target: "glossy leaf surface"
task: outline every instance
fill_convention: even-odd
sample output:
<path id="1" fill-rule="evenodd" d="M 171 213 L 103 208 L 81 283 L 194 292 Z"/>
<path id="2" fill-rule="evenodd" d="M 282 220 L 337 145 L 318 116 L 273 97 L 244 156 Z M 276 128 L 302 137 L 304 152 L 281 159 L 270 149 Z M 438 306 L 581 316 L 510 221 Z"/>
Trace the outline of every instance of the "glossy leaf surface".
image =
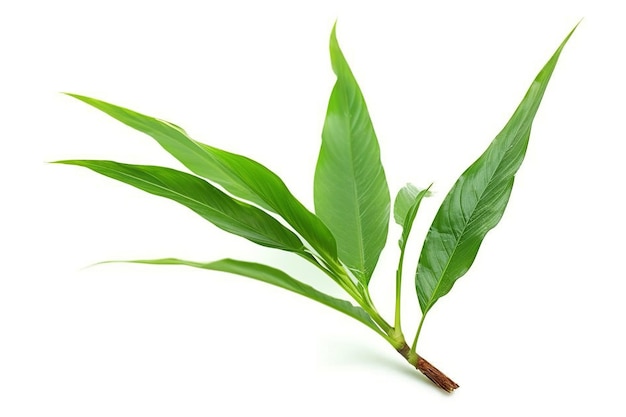
<path id="1" fill-rule="evenodd" d="M 190 138 L 185 131 L 171 123 L 138 113 L 128 109 L 85 96 L 71 94 L 69 95 L 91 105 L 123 123 L 154 138 L 161 146 L 194 173 L 220 185 L 233 195 L 257 204 L 276 213 L 286 220 L 315 250 L 329 258 L 336 260 L 337 256 L 336 243 L 331 233 L 321 220 L 308 210 L 293 196 L 284 183 L 276 174 L 257 162 L 243 156 L 227 152 L 198 142 Z"/>
<path id="2" fill-rule="evenodd" d="M 444 200 L 431 226 L 422 249 L 416 274 L 416 289 L 422 313 L 426 314 L 439 298 L 448 293 L 457 279 L 464 275 L 470 267 L 487 232 L 498 224 L 501 218 L 508 202 L 516 173 L 522 162 L 527 148 L 532 123 L 560 54 L 573 31 L 566 38 L 534 80 L 522 101 L 509 121 L 483 154 L 461 175 Z"/>
<path id="3" fill-rule="evenodd" d="M 189 208 L 218 227 L 226 231 L 245 238 L 258 244 L 268 247 L 281 249 L 306 255 L 304 246 L 298 237 L 274 218 L 258 208 L 236 200 L 224 193 L 200 178 L 173 169 L 155 166 L 132 165 L 109 161 L 87 160 L 58 161 L 64 164 L 83 166 L 101 174 L 133 186 L 149 193 L 173 200 Z"/>
<path id="4" fill-rule="evenodd" d="M 314 194 L 316 213 L 330 229 L 337 241 L 339 257 L 361 282 L 367 284 L 371 277 L 387 237 L 389 218 L 390 197 L 384 171 L 381 163 L 379 146 L 362 93 L 337 42 L 335 27 L 330 38 L 330 51 L 332 67 L 337 79 L 329 101 L 326 118 L 322 134 L 322 144 L 316 168 Z"/>
<path id="5" fill-rule="evenodd" d="M 219 271 L 235 274 L 247 277 L 271 284 L 304 296 L 337 310 L 361 322 L 374 330 L 378 333 L 382 333 L 379 329 L 367 313 L 361 308 L 353 305 L 348 301 L 339 299 L 328 295 L 306 284 L 299 281 L 282 271 L 262 264 L 241 261 L 230 259 L 225 259 L 213 262 L 205 263 L 195 262 L 172 258 L 147 260 L 130 261 L 136 263 L 164 265 L 183 265 L 210 270 Z"/>

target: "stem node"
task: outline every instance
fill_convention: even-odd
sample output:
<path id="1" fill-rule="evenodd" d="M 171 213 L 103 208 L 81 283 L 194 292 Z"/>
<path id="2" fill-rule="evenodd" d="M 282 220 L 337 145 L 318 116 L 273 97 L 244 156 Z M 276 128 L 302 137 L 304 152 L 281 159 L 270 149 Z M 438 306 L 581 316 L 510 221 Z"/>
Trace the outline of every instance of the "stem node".
<path id="1" fill-rule="evenodd" d="M 452 380 L 422 357 L 417 355 L 405 342 L 402 347 L 397 350 L 404 358 L 436 385 L 445 391 L 450 393 L 460 386 Z"/>

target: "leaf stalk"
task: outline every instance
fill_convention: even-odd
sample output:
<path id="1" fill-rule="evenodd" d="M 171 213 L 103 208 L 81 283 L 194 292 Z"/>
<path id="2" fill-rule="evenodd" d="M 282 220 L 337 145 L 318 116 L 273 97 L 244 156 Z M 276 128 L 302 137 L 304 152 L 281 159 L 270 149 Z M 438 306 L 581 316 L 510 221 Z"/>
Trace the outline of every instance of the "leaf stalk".
<path id="1" fill-rule="evenodd" d="M 425 317 L 426 317 L 426 313 L 425 312 L 422 316 L 418 326 L 414 340 L 411 348 L 411 352 L 416 353 L 416 348 L 419 337 L 421 332 Z"/>
<path id="2" fill-rule="evenodd" d="M 405 251 L 405 247 L 406 243 L 403 243 L 401 250 L 399 261 L 396 273 L 396 280 L 395 309 L 394 328 L 398 334 L 402 334 L 401 325 L 401 285 L 402 279 L 403 263 Z"/>

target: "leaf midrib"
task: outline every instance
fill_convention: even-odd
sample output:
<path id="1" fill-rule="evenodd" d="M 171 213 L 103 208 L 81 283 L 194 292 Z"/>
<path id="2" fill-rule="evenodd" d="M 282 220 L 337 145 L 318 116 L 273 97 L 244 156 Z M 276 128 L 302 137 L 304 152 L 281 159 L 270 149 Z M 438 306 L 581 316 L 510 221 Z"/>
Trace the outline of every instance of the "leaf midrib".
<path id="1" fill-rule="evenodd" d="M 471 210 L 471 214 L 467 222 L 465 222 L 462 232 L 456 240 L 454 248 L 447 262 L 433 291 L 426 308 L 423 314 L 425 315 L 433 306 L 436 299 L 433 301 L 434 296 L 436 295 L 451 262 L 459 246 L 462 241 L 468 226 L 472 222 L 472 218 L 476 210 L 476 208 L 480 203 L 486 190 L 492 182 L 494 177 L 498 171 L 507 154 L 509 153 L 510 149 L 508 149 L 500 159 L 496 168 L 491 175 L 487 184 L 483 189 L 477 202 Z M 513 177 L 516 176 L 514 172 Z"/>
<path id="2" fill-rule="evenodd" d="M 169 192 L 175 195 L 179 196 L 188 201 L 196 203 L 206 208 L 211 211 L 222 214 L 223 215 L 237 225 L 238 225 L 247 230 L 255 231 L 253 232 L 258 233 L 256 230 L 252 229 L 243 223 L 238 219 L 222 211 L 213 208 L 207 204 L 203 202 L 197 200 L 184 194 L 178 192 L 164 186 L 154 183 L 148 181 L 130 174 L 125 173 L 121 173 L 124 177 L 135 179 L 140 182 L 152 185 L 158 188 Z M 146 173 L 151 177 L 160 182 L 160 180 L 151 173 Z M 236 205 L 241 203 L 233 199 Z M 108 168 L 104 168 L 105 170 L 114 171 Z"/>
<path id="3" fill-rule="evenodd" d="M 222 174 L 230 178 L 234 177 L 240 180 L 245 184 L 247 191 L 254 195 L 261 200 L 265 202 L 265 199 L 258 195 L 255 191 L 251 189 L 247 182 L 240 176 L 235 174 L 237 173 L 232 170 L 218 158 L 216 158 L 208 151 L 204 147 L 212 148 L 210 146 L 201 144 L 187 135 L 184 131 L 170 122 L 146 115 L 141 115 L 142 117 L 151 119 L 158 124 L 162 125 L 174 131 L 176 134 L 181 136 L 191 146 L 189 147 L 191 151 L 202 159 L 208 158 L 215 164 Z M 152 127 L 144 123 L 141 119 L 137 119 L 133 113 L 133 118 L 140 124 L 147 127 L 147 132 L 144 132 L 150 136 L 158 136 L 162 134 L 179 143 L 179 140 L 175 139 L 172 134 L 160 133 L 158 131 L 154 131 Z M 269 205 L 275 210 L 274 206 L 266 202 Z M 188 167 L 187 163 L 183 162 L 184 165 Z M 192 171 L 198 171 L 193 169 L 192 169 Z"/>
<path id="4" fill-rule="evenodd" d="M 348 116 L 346 123 L 348 124 L 349 137 L 350 169 L 352 171 L 351 182 L 355 205 L 356 223 L 357 231 L 359 239 L 357 241 L 360 265 L 362 270 L 358 272 L 363 274 L 364 278 L 367 278 L 368 274 L 365 263 L 365 250 L 362 237 L 363 235 L 363 230 L 359 200 L 359 198 L 356 181 L 356 172 L 354 162 L 353 137 L 353 133 L 351 120 L 353 115 L 351 111 L 351 100 L 349 100 L 347 89 L 344 84 L 342 79 L 338 77 L 339 88 L 345 99 L 348 104 L 347 116 Z"/>

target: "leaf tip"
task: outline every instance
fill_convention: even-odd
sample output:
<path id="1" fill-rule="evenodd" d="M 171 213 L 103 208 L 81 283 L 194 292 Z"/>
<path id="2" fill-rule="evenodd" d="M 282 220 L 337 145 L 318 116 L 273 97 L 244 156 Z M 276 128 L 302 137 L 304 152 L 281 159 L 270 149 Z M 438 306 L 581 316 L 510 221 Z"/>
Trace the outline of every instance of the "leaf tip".
<path id="1" fill-rule="evenodd" d="M 89 264 L 79 269 L 82 271 L 93 268 L 94 267 L 99 266 L 106 263 L 108 263 L 111 261 L 99 261 L 101 262 L 97 262 Z"/>
<path id="2" fill-rule="evenodd" d="M 51 164 L 65 164 L 67 165 L 72 164 L 75 162 L 71 160 L 57 160 L 55 161 L 50 161 L 46 163 Z"/>
<path id="3" fill-rule="evenodd" d="M 425 197 L 430 197 L 434 195 L 435 193 L 435 191 L 431 191 L 431 189 L 434 184 L 435 183 L 430 183 L 430 185 L 426 188 Z"/>
<path id="4" fill-rule="evenodd" d="M 577 27 L 581 24 L 584 19 L 584 17 L 582 17 L 576 24 L 573 29 L 572 31 L 576 30 Z"/>
<path id="5" fill-rule="evenodd" d="M 332 28 L 330 38 L 330 44 L 331 54 L 334 48 L 338 48 L 338 44 L 336 32 L 337 24 L 337 20 L 335 20 L 335 21 Z"/>
<path id="6" fill-rule="evenodd" d="M 63 94 L 83 102 L 97 107 L 96 104 L 101 103 L 101 101 L 90 97 L 74 93 L 66 92 L 61 92 L 61 94 Z"/>
<path id="7" fill-rule="evenodd" d="M 565 38 L 557 50 L 557 54 L 560 54 L 561 51 L 568 42 L 569 40 L 576 30 L 581 23 L 583 19 L 582 17 L 575 25 Z"/>
<path id="8" fill-rule="evenodd" d="M 61 92 L 61 94 L 74 98 L 81 100 L 84 96 L 79 95 L 79 94 L 68 92 Z"/>

